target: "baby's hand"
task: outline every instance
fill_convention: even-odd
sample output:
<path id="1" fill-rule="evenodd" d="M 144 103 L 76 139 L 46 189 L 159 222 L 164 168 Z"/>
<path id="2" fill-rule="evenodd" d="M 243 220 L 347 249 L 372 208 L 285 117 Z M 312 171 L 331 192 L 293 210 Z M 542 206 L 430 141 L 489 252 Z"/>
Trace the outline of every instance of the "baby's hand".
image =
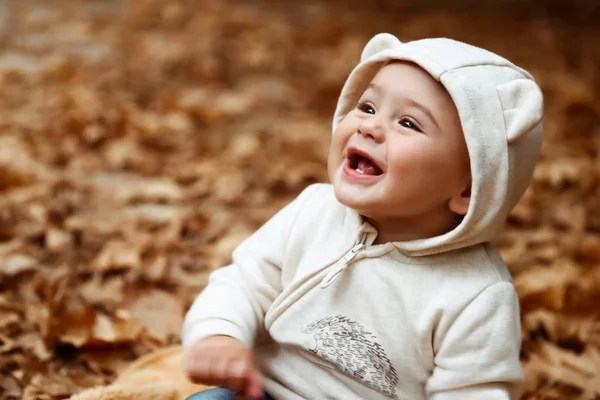
<path id="1" fill-rule="evenodd" d="M 186 360 L 186 371 L 191 380 L 195 383 L 219 386 L 237 391 L 241 396 L 250 398 L 254 400 L 261 400 L 263 396 L 263 379 L 255 366 L 251 350 L 236 339 L 226 336 L 213 336 L 198 341 L 193 347 Z"/>

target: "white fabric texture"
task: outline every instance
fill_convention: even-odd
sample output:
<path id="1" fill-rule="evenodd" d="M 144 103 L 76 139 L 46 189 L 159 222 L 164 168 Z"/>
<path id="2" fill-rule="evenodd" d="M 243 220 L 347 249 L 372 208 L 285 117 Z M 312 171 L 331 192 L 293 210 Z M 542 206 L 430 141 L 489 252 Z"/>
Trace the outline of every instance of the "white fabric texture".
<path id="1" fill-rule="evenodd" d="M 380 67 L 395 59 L 414 61 L 444 85 L 457 105 L 469 152 L 473 178 L 472 197 L 467 215 L 458 227 L 444 235 L 420 240 L 373 245 L 377 232 L 354 211 L 337 202 L 330 184 L 311 185 L 234 251 L 232 264 L 213 272 L 207 285 L 186 315 L 182 338 L 186 350 L 203 337 L 227 334 L 254 348 L 257 360 L 266 378 L 266 390 L 277 399 L 459 399 L 518 399 L 522 391 L 523 375 L 519 360 L 521 338 L 518 299 L 508 271 L 496 250 L 489 243 L 502 228 L 506 215 L 522 195 L 529 183 L 541 141 L 542 95 L 530 74 L 491 52 L 447 39 L 429 39 L 403 44 L 390 34 L 379 34 L 367 44 L 360 63 L 350 75 L 342 91 L 334 119 L 334 128 L 351 109 Z"/>

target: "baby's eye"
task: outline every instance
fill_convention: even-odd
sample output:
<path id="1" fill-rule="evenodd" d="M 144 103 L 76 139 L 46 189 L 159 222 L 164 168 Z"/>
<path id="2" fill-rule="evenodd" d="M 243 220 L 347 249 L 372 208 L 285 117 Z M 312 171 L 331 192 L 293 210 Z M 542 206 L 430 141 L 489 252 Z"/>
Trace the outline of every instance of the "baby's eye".
<path id="1" fill-rule="evenodd" d="M 370 114 L 375 114 L 375 110 L 370 104 L 366 103 L 359 103 L 357 106 L 358 109 L 363 112 Z"/>
<path id="2" fill-rule="evenodd" d="M 399 120 L 400 125 L 409 129 L 411 129 L 421 132 L 420 128 L 411 120 L 408 118 L 404 117 Z"/>

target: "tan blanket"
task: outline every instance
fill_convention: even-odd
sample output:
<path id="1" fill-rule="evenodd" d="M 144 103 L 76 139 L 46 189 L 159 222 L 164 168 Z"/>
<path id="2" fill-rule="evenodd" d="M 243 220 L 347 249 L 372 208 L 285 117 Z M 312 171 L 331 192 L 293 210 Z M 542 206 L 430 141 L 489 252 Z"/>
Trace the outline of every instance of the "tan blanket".
<path id="1" fill-rule="evenodd" d="M 89 389 L 72 396 L 70 400 L 183 400 L 191 394 L 208 389 L 208 387 L 191 383 L 186 377 L 183 371 L 182 351 L 181 346 L 170 346 L 153 352 L 142 357 L 131 364 L 118 378 L 115 382 L 108 386 Z"/>

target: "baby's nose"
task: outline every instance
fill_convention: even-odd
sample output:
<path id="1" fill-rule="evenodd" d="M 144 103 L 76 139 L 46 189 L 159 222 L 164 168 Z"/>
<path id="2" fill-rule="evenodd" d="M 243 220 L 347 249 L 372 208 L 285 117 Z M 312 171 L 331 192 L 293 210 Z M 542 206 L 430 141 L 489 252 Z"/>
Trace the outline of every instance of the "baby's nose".
<path id="1" fill-rule="evenodd" d="M 385 130 L 381 120 L 382 119 L 375 115 L 369 118 L 362 120 L 357 129 L 357 133 L 368 139 L 374 140 L 375 142 L 379 143 L 384 140 Z"/>

